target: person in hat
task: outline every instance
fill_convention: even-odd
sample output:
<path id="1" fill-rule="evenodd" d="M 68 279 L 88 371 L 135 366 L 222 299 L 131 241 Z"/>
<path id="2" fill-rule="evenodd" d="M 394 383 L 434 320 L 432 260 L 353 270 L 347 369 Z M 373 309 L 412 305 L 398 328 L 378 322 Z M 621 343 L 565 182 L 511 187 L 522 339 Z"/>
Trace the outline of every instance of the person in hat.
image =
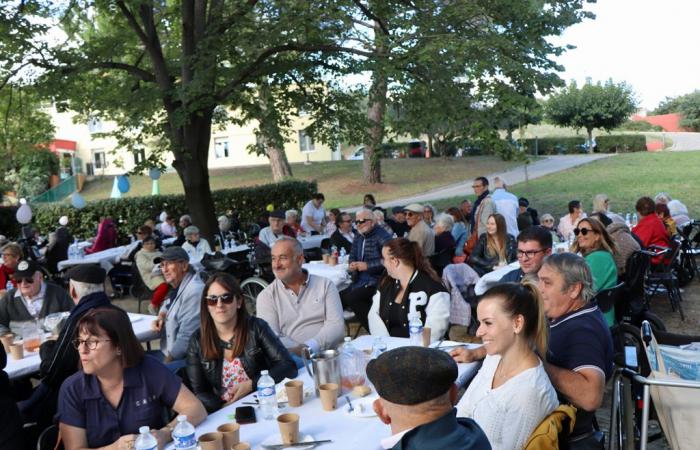
<path id="1" fill-rule="evenodd" d="M 258 236 L 259 242 L 266 245 L 267 247 L 271 248 L 275 241 L 285 234 L 283 231 L 285 224 L 285 212 L 281 210 L 275 210 L 270 213 L 268 220 L 270 225 L 261 230 Z M 295 237 L 295 235 L 291 237 Z"/>
<path id="2" fill-rule="evenodd" d="M 43 275 L 37 263 L 31 260 L 23 260 L 18 263 L 14 276 L 15 281 L 18 287 L 7 292 L 0 300 L 0 336 L 10 331 L 10 321 L 31 321 L 44 318 L 49 314 L 71 310 L 73 305 L 66 291 L 56 284 L 44 280 Z"/>
<path id="3" fill-rule="evenodd" d="M 65 321 L 57 338 L 48 340 L 41 345 L 40 350 L 41 363 L 40 368 L 41 381 L 28 400 L 22 401 L 18 405 L 26 421 L 34 421 L 38 423 L 40 429 L 50 425 L 57 410 L 57 402 L 59 389 L 64 380 L 77 371 L 79 360 L 78 352 L 71 343 L 74 336 L 77 324 L 86 313 L 95 308 L 109 307 L 119 309 L 113 305 L 104 290 L 104 283 L 106 276 L 105 270 L 98 265 L 82 264 L 73 267 L 67 271 L 66 276 L 69 281 L 68 294 L 74 307 Z"/>
<path id="4" fill-rule="evenodd" d="M 185 357 L 190 338 L 200 324 L 199 302 L 204 288 L 203 282 L 191 267 L 189 263 L 189 257 L 186 251 L 180 247 L 172 246 L 165 250 L 161 256 L 154 259 L 155 263 L 160 265 L 164 279 L 170 286 L 171 290 L 169 296 L 162 305 L 157 318 L 153 323 L 152 328 L 161 334 L 160 350 L 153 350 L 152 354 L 162 359 L 173 372 L 185 366 Z"/>
<path id="5" fill-rule="evenodd" d="M 418 243 L 423 253 L 426 258 L 434 254 L 435 246 L 435 239 L 433 230 L 427 225 L 423 219 L 423 206 L 416 203 L 412 203 L 403 208 L 406 213 L 407 221 L 410 231 L 407 239 Z"/>
<path id="6" fill-rule="evenodd" d="M 391 228 L 394 234 L 398 237 L 403 237 L 410 232 L 410 228 L 406 220 L 406 214 L 403 206 L 397 206 L 392 208 L 392 217 L 386 220 L 386 222 Z"/>
<path id="7" fill-rule="evenodd" d="M 458 372 L 457 365 L 447 353 L 439 350 L 413 346 L 397 348 L 386 352 L 368 363 L 366 371 L 368 378 L 373 384 L 379 396 L 374 402 L 374 409 L 381 421 L 391 426 L 392 436 L 381 441 L 381 447 L 385 449 L 406 450 L 420 449 L 463 450 L 475 449 L 484 450 L 491 449 L 488 439 L 476 422 L 467 418 L 457 418 L 454 406 L 457 394 L 456 380 Z"/>

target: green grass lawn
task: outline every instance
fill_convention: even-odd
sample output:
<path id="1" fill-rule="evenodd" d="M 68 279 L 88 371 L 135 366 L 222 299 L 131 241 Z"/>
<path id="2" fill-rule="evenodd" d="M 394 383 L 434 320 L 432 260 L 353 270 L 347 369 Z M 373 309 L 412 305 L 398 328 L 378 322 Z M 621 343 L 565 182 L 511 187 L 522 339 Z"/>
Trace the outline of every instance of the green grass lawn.
<path id="1" fill-rule="evenodd" d="M 524 183 L 516 184 L 510 189 L 514 194 L 528 198 L 531 204 L 540 214 L 549 213 L 558 218 L 566 214 L 568 201 L 575 199 L 582 201 L 585 211 L 590 212 L 593 196 L 601 192 L 609 196 L 611 210 L 619 213 L 634 212 L 634 204 L 639 197 L 646 195 L 653 197 L 659 192 L 664 191 L 687 205 L 691 217 L 697 217 L 700 210 L 700 152 L 658 152 L 654 153 L 640 152 L 641 153 L 624 154 L 601 160 Z M 435 202 L 436 207 L 441 209 L 458 204 L 463 198 L 452 198 Z"/>
<path id="2" fill-rule="evenodd" d="M 409 195 L 420 193 L 473 178 L 478 175 L 507 170 L 521 164 L 516 162 L 505 162 L 495 156 L 482 156 L 452 159 L 434 158 L 428 160 L 422 159 L 388 159 L 382 161 L 382 172 L 384 183 L 372 188 L 362 183 L 362 161 L 344 161 L 316 162 L 310 165 L 293 164 L 292 168 L 295 178 L 305 180 L 317 180 L 320 190 L 326 195 L 326 208 L 352 206 L 361 204 L 365 193 L 373 193 L 378 202 L 382 202 Z M 213 190 L 263 184 L 271 182 L 271 174 L 268 165 L 243 168 L 210 170 L 210 182 Z M 82 193 L 86 200 L 92 200 L 108 198 L 112 190 L 113 177 L 107 177 L 87 183 Z M 172 194 L 183 193 L 181 182 L 176 173 L 166 173 L 160 179 L 161 194 Z M 126 196 L 151 195 L 151 180 L 146 176 L 130 176 L 131 191 Z"/>

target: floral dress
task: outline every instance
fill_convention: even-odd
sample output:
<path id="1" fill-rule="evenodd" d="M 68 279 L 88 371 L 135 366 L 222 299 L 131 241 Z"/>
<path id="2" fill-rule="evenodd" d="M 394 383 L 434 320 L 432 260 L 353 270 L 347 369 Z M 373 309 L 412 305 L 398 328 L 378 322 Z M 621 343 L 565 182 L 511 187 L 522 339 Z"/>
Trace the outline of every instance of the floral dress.
<path id="1" fill-rule="evenodd" d="M 229 361 L 229 360 L 225 358 L 223 359 L 222 378 L 222 387 L 224 388 L 224 392 L 221 397 L 223 401 L 228 401 L 228 388 L 233 387 L 250 380 L 244 369 L 243 365 L 240 358 L 236 357 Z"/>

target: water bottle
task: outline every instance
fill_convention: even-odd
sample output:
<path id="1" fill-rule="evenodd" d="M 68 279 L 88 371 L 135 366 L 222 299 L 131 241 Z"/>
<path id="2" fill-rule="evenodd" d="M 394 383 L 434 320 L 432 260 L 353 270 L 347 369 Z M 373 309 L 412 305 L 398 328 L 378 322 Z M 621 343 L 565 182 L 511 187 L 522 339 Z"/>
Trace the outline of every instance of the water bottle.
<path id="1" fill-rule="evenodd" d="M 627 212 L 625 216 L 625 221 L 627 226 L 630 227 L 631 223 L 631 216 L 629 212 Z"/>
<path id="2" fill-rule="evenodd" d="M 423 340 L 422 336 L 423 332 L 423 324 L 420 317 L 420 313 L 414 312 L 409 315 L 409 334 L 410 344 L 413 346 L 423 346 Z"/>
<path id="3" fill-rule="evenodd" d="M 345 261 L 347 253 L 345 249 L 346 248 L 341 248 L 339 255 L 339 261 L 340 263 L 344 263 L 347 261 Z"/>
<path id="4" fill-rule="evenodd" d="M 9 279 L 8 279 L 5 287 L 6 288 L 4 289 L 8 291 L 14 288 L 14 286 L 11 280 Z"/>
<path id="5" fill-rule="evenodd" d="M 177 418 L 177 424 L 172 432 L 172 437 L 175 450 L 192 450 L 196 448 L 197 443 L 195 437 L 195 427 L 187 421 L 187 415 L 179 415 Z"/>
<path id="6" fill-rule="evenodd" d="M 150 432 L 149 426 L 143 426 L 139 428 L 139 435 L 135 441 L 134 450 L 156 450 L 158 447 L 158 443 L 154 436 Z"/>
<path id="7" fill-rule="evenodd" d="M 338 250 L 336 246 L 334 244 L 331 248 L 331 256 L 338 256 Z"/>
<path id="8" fill-rule="evenodd" d="M 636 227 L 638 223 L 638 216 L 635 212 L 632 217 L 632 223 L 631 221 L 632 227 Z"/>
<path id="9" fill-rule="evenodd" d="M 376 358 L 380 355 L 387 350 L 387 345 L 381 337 L 377 337 L 374 341 L 372 347 L 372 358 Z"/>
<path id="10" fill-rule="evenodd" d="M 261 371 L 261 376 L 257 384 L 258 399 L 260 407 L 260 411 L 264 420 L 272 420 L 276 418 L 278 413 L 278 406 L 275 387 L 275 382 L 266 370 Z"/>

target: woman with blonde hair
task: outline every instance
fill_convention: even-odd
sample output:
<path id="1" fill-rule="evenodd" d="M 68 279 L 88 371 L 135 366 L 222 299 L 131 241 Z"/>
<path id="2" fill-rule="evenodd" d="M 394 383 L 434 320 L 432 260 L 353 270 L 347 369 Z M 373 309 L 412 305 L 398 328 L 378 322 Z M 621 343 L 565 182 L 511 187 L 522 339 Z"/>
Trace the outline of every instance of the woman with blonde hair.
<path id="1" fill-rule="evenodd" d="M 556 393 L 545 371 L 540 355 L 546 355 L 548 330 L 541 296 L 533 284 L 502 283 L 489 289 L 481 298 L 477 306 L 477 313 L 480 324 L 475 334 L 482 339 L 486 353 L 482 366 L 457 405 L 457 416 L 472 418 L 482 428 L 494 450 L 519 450 L 523 448 L 532 432 L 540 422 L 559 405 Z"/>
<path id="2" fill-rule="evenodd" d="M 476 245 L 469 258 L 469 265 L 481 276 L 495 269 L 506 265 L 516 260 L 516 250 L 517 244 L 515 238 L 511 235 L 507 233 L 507 228 L 504 216 L 496 213 L 489 216 L 487 222 L 487 232 L 480 235 Z"/>

